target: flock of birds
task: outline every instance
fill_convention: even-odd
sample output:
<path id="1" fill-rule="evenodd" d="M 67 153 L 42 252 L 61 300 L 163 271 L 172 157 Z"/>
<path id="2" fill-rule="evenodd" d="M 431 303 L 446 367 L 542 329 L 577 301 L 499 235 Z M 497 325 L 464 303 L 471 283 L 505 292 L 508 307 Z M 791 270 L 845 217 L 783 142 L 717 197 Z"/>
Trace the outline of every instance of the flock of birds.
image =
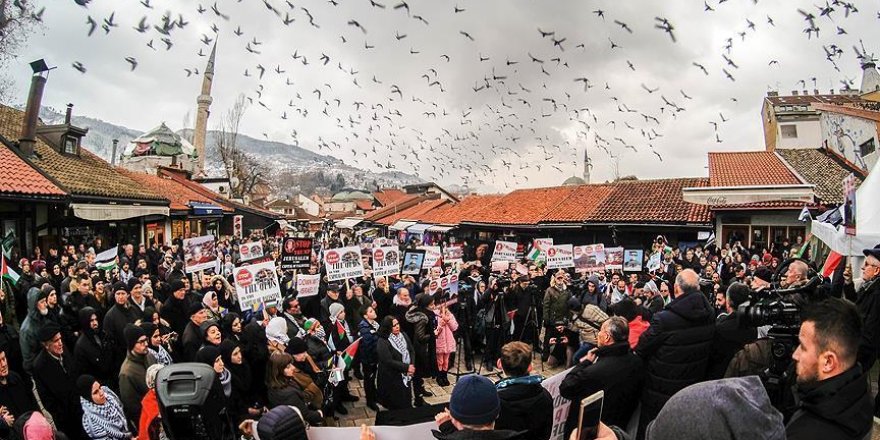
<path id="1" fill-rule="evenodd" d="M 189 64 L 179 72 L 180 78 L 201 81 L 201 70 L 216 43 L 219 59 L 232 57 L 251 88 L 243 92 L 250 108 L 248 117 L 273 118 L 290 133 L 290 139 L 275 139 L 344 158 L 353 165 L 378 171 L 402 171 L 432 180 L 484 188 L 502 179 L 506 188 L 524 185 L 541 173 L 559 179 L 593 165 L 615 168 L 620 160 L 650 160 L 659 167 L 665 159 L 661 139 L 695 98 L 683 88 L 627 80 L 641 68 L 639 56 L 628 52 L 634 33 L 659 48 L 682 44 L 679 26 L 667 17 L 658 16 L 627 22 L 614 1 L 595 7 L 582 20 L 583 32 L 566 33 L 539 22 L 516 37 L 535 39 L 528 49 L 509 45 L 504 52 L 481 52 L 482 41 L 500 38 L 491 28 L 465 29 L 449 25 L 472 11 L 463 1 L 428 7 L 410 0 L 198 0 L 181 4 L 167 0 L 124 0 L 110 15 L 98 16 L 92 8 L 99 0 L 75 0 L 83 14 L 83 34 L 96 39 L 124 32 L 136 32 L 146 47 L 119 56 L 133 72 L 145 63 L 162 63 L 164 53 Z M 752 17 L 745 19 L 718 49 L 717 64 L 694 61 L 680 69 L 693 69 L 721 87 L 733 86 L 744 64 L 779 68 L 779 60 L 765 60 L 733 50 L 760 29 L 772 31 L 780 19 L 764 14 L 755 0 L 739 0 L 752 4 Z M 829 33 L 846 36 L 845 20 L 862 13 L 854 3 L 835 0 L 792 12 L 785 20 L 802 17 L 805 44 L 814 43 Z M 368 64 L 350 54 L 356 51 L 367 57 L 382 51 L 393 51 L 405 67 L 386 75 L 355 64 Z M 471 46 L 466 50 L 426 50 L 411 42 L 416 33 Z M 705 144 L 723 143 L 722 128 L 730 119 L 721 112 L 704 118 L 713 129 Z M 603 75 L 582 72 L 599 49 L 615 60 Z M 312 42 L 272 38 L 269 28 L 275 33 L 291 27 L 314 36 Z M 841 45 L 822 44 L 828 62 L 837 70 L 845 51 Z M 719 14 L 732 0 L 706 0 L 701 8 L 704 14 Z M 192 39 L 198 34 L 197 53 L 177 53 L 180 39 Z M 261 9 L 259 28 L 236 17 Z M 369 5 L 370 18 L 352 16 L 350 4 Z M 80 73 L 90 74 L 86 63 L 76 58 L 70 65 Z M 231 73 L 228 69 L 215 74 L 215 90 Z M 799 86 L 817 88 L 817 78 L 800 79 Z M 290 51 L 284 60 L 277 57 L 278 44 Z M 860 59 L 870 58 L 863 46 L 854 49 Z M 855 79 L 844 79 L 841 88 L 851 88 Z M 382 28 L 368 25 L 380 17 Z M 165 7 L 186 8 L 175 13 Z M 222 115 L 223 109 L 213 109 L 213 115 Z M 633 101 L 633 88 L 640 93 Z"/>

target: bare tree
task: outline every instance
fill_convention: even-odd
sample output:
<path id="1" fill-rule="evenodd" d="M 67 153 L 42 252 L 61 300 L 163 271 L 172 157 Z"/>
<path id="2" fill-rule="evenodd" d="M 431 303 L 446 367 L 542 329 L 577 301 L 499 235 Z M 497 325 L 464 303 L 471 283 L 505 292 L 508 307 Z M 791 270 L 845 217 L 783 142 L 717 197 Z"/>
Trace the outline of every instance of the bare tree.
<path id="1" fill-rule="evenodd" d="M 219 133 L 216 139 L 216 147 L 227 178 L 230 182 L 230 195 L 234 198 L 243 198 L 252 191 L 257 184 L 268 177 L 268 169 L 262 162 L 242 151 L 237 144 L 237 140 L 240 124 L 247 109 L 247 102 L 244 95 L 240 94 L 233 105 L 220 120 L 218 129 Z"/>
<path id="2" fill-rule="evenodd" d="M 10 97 L 15 82 L 5 74 L 9 71 L 7 64 L 16 57 L 18 51 L 30 35 L 34 26 L 41 21 L 44 8 L 39 8 L 32 1 L 8 0 L 0 0 L 0 73 L 0 94 L 0 101 L 6 102 Z"/>

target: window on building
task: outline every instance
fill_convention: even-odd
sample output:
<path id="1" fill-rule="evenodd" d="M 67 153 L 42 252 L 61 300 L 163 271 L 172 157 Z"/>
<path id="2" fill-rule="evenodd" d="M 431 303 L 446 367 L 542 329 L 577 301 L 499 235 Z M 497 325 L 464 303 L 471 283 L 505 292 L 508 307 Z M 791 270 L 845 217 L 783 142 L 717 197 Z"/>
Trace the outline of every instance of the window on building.
<path id="1" fill-rule="evenodd" d="M 864 157 L 871 154 L 875 152 L 876 147 L 875 146 L 874 139 L 872 138 L 859 146 L 860 154 L 863 158 Z"/>
<path id="2" fill-rule="evenodd" d="M 71 136 L 64 136 L 64 153 L 74 155 L 78 154 L 77 148 L 77 144 L 78 138 Z"/>
<path id="3" fill-rule="evenodd" d="M 793 124 L 780 125 L 781 134 L 783 138 L 798 138 L 797 131 L 797 126 Z"/>

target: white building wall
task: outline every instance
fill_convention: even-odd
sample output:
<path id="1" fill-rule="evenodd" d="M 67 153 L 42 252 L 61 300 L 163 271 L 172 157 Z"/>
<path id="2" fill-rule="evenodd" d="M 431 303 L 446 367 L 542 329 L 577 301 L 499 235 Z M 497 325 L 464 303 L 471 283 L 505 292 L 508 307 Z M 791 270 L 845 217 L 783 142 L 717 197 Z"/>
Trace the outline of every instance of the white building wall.
<path id="1" fill-rule="evenodd" d="M 826 146 L 863 169 L 869 170 L 877 160 L 880 153 L 876 152 L 879 147 L 876 122 L 852 116 L 828 112 L 822 112 L 821 120 L 822 145 Z M 875 151 L 863 158 L 860 153 L 860 146 L 869 140 L 873 140 Z"/>
<path id="2" fill-rule="evenodd" d="M 822 143 L 821 128 L 819 120 L 803 120 L 801 121 L 786 121 L 788 122 L 779 121 L 777 127 L 777 148 L 788 149 L 794 149 L 805 148 L 816 149 L 820 147 Z M 784 127 L 792 125 L 796 126 L 797 137 L 783 137 Z"/>
<path id="3" fill-rule="evenodd" d="M 305 212 L 313 216 L 318 216 L 320 209 L 319 204 L 313 200 L 299 193 L 298 198 L 299 205 Z"/>

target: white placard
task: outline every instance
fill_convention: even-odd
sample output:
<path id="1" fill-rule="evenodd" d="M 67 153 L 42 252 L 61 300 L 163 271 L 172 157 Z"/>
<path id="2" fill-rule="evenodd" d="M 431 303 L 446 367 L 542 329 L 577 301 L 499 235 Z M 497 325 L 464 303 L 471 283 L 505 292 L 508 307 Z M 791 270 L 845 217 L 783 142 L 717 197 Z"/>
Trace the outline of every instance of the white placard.
<path id="1" fill-rule="evenodd" d="M 549 248 L 547 252 L 547 269 L 561 269 L 574 267 L 573 254 L 573 246 L 570 244 L 564 244 L 560 245 L 554 245 Z"/>
<path id="2" fill-rule="evenodd" d="M 503 241 L 496 241 L 494 251 L 491 260 L 494 261 L 499 261 L 516 262 L 517 243 L 513 242 Z"/>
<path id="3" fill-rule="evenodd" d="M 361 257 L 361 250 L 359 246 L 345 247 L 325 250 L 323 256 L 323 260 L 327 273 L 328 281 L 335 281 L 359 277 L 363 276 L 364 272 L 363 263 Z"/>
<path id="4" fill-rule="evenodd" d="M 234 284 L 243 310 L 249 307 L 254 310 L 260 303 L 271 303 L 280 300 L 281 295 L 274 262 L 270 261 L 243 266 L 234 268 Z"/>
<path id="5" fill-rule="evenodd" d="M 247 243 L 243 243 L 239 245 L 239 249 L 240 261 L 244 262 L 264 257 L 264 252 L 263 247 L 261 242 L 249 242 Z"/>
<path id="6" fill-rule="evenodd" d="M 442 254 L 440 246 L 421 246 L 416 249 L 425 250 L 425 258 L 422 265 L 422 269 L 430 268 L 435 266 L 442 257 Z"/>
<path id="7" fill-rule="evenodd" d="M 320 274 L 309 275 L 305 274 L 297 274 L 296 288 L 298 293 L 297 298 L 303 298 L 317 295 L 319 293 L 320 281 Z"/>
<path id="8" fill-rule="evenodd" d="M 184 240 L 184 253 L 185 269 L 186 273 L 192 273 L 211 268 L 215 268 L 217 264 L 217 257 L 215 239 L 213 235 L 196 237 Z"/>
<path id="9" fill-rule="evenodd" d="M 569 369 L 543 380 L 542 385 L 550 394 L 554 403 L 553 416 L 553 424 L 552 426 L 550 440 L 568 440 L 564 438 L 565 424 L 569 414 L 570 402 L 569 400 L 561 397 L 559 393 L 559 388 L 563 380 L 572 369 Z"/>
<path id="10" fill-rule="evenodd" d="M 398 275 L 400 271 L 400 254 L 399 249 L 395 246 L 387 246 L 385 247 L 377 247 L 372 250 L 372 273 L 374 277 L 380 277 Z"/>

